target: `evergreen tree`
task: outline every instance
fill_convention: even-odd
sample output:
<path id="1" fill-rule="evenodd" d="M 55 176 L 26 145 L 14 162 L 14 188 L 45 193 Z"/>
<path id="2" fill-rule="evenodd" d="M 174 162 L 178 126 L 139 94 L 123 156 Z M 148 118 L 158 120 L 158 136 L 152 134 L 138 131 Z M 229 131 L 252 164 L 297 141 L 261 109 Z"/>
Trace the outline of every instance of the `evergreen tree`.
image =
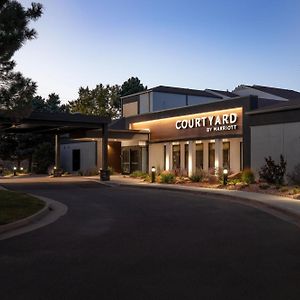
<path id="1" fill-rule="evenodd" d="M 144 86 L 140 81 L 138 77 L 132 77 L 130 78 L 122 84 L 121 89 L 120 97 L 121 95 L 121 97 L 136 93 L 143 91 L 147 89 L 147 86 Z"/>
<path id="2" fill-rule="evenodd" d="M 32 3 L 30 8 L 26 9 L 17 1 L 8 0 L 0 0 L 0 109 L 4 109 L 11 113 L 14 118 L 18 119 L 30 112 L 32 98 L 36 90 L 36 84 L 30 79 L 24 78 L 22 74 L 18 72 L 13 72 L 13 70 L 15 63 L 12 59 L 15 52 L 21 48 L 26 41 L 35 38 L 37 34 L 35 30 L 29 27 L 29 23 L 38 19 L 42 14 L 42 5 L 37 3 Z"/>

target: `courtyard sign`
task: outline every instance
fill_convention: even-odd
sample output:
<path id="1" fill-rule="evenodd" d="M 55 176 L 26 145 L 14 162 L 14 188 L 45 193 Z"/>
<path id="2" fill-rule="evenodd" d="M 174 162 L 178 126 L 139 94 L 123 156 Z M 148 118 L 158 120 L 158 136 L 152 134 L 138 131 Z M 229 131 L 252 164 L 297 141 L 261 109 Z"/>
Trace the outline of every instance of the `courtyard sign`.
<path id="1" fill-rule="evenodd" d="M 177 120 L 175 124 L 176 129 L 178 130 L 190 128 L 195 128 L 204 127 L 206 130 L 206 132 L 217 131 L 227 131 L 236 130 L 237 128 L 238 113 L 230 113 L 230 114 L 214 115 L 212 115 L 200 117 L 189 119 Z"/>
<path id="2" fill-rule="evenodd" d="M 161 119 L 156 119 L 147 121 L 131 123 L 130 125 L 130 129 L 137 130 L 147 130 L 150 135 L 150 141 L 153 142 L 176 141 L 194 139 L 212 139 L 218 137 L 222 138 L 231 137 L 240 137 L 243 133 L 243 111 L 241 107 L 233 108 L 216 111 L 194 113 L 180 116 L 168 117 Z"/>

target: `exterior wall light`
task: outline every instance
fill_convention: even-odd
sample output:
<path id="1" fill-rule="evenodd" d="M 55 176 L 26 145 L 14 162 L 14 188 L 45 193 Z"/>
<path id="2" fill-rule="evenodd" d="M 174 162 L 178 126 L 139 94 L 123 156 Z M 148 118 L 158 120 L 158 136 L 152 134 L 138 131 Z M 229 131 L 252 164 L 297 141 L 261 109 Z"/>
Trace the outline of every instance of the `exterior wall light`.
<path id="1" fill-rule="evenodd" d="M 151 171 L 151 182 L 154 183 L 155 182 L 156 170 L 155 166 L 152 166 Z"/>
<path id="2" fill-rule="evenodd" d="M 227 185 L 228 179 L 228 170 L 229 169 L 225 168 L 223 170 L 223 185 Z"/>
<path id="3" fill-rule="evenodd" d="M 23 167 L 20 167 L 20 170 L 23 174 L 24 168 Z"/>

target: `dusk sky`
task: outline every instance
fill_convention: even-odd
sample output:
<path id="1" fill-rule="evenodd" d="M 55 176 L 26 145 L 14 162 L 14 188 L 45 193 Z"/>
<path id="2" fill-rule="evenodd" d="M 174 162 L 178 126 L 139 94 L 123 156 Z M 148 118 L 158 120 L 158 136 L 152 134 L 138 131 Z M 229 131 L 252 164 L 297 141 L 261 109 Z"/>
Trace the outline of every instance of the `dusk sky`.
<path id="1" fill-rule="evenodd" d="M 38 94 L 45 97 L 52 92 L 58 93 L 64 102 L 75 99 L 80 86 L 94 87 L 97 83 L 110 84 L 121 84 L 131 76 L 138 76 L 147 87 L 165 85 L 201 89 L 210 88 L 231 90 L 239 84 L 260 84 L 300 90 L 300 0 L 283 0 L 279 1 L 265 0 L 245 1 L 241 0 L 179 1 L 134 1 L 124 0 L 120 1 L 72 0 L 47 0 L 38 2 L 44 4 L 44 14 L 39 20 L 31 25 L 38 31 L 38 39 L 28 42 L 16 54 L 17 69 L 38 83 Z M 33 1 L 21 1 L 26 7 Z"/>

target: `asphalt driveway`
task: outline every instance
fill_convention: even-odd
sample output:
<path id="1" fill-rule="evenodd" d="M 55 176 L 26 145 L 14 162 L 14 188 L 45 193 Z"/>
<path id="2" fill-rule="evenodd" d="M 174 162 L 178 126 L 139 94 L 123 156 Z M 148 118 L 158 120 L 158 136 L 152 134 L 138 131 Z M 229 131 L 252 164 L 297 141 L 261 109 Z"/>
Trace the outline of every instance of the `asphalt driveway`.
<path id="1" fill-rule="evenodd" d="M 69 209 L 67 214 L 56 222 L 40 229 L 11 239 L 0 241 L 0 299 L 102 299 L 198 299 L 300 299 L 300 228 L 258 210 L 230 201 L 210 196 L 191 193 L 123 187 L 110 188 L 94 182 L 81 181 L 26 183 L 21 182 L 4 184 L 6 188 L 24 191 L 51 198 L 66 204 Z"/>

